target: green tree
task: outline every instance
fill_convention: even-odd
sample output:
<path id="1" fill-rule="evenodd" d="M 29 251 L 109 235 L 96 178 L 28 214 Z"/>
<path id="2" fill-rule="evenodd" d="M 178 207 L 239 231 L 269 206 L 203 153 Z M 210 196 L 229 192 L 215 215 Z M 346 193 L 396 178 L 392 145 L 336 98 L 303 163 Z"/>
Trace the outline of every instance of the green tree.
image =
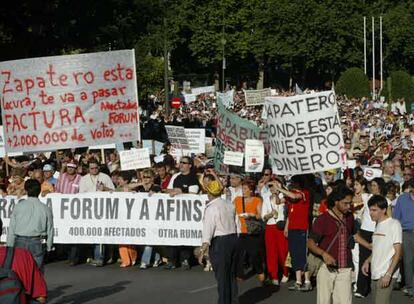
<path id="1" fill-rule="evenodd" d="M 350 68 L 343 73 L 339 79 L 335 88 L 337 93 L 341 95 L 345 95 L 350 98 L 355 98 L 353 97 L 359 98 L 369 96 L 369 83 L 368 78 L 361 69 L 357 68 Z"/>
<path id="2" fill-rule="evenodd" d="M 405 98 L 407 109 L 411 109 L 411 105 L 414 101 L 414 83 L 411 76 L 405 71 L 400 70 L 391 72 L 389 79 L 387 81 L 391 81 L 390 88 L 391 92 L 386 91 L 385 93 L 389 96 L 391 96 L 391 99 L 394 100 L 401 98 Z M 385 87 L 388 88 L 390 84 L 386 83 Z"/>

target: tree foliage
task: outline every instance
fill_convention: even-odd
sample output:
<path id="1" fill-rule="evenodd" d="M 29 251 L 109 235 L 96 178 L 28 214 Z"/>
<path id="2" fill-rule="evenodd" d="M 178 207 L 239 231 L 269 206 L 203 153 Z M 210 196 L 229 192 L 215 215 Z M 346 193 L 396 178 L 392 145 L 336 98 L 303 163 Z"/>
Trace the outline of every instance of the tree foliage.
<path id="1" fill-rule="evenodd" d="M 350 68 L 345 71 L 340 77 L 337 83 L 335 88 L 337 93 L 341 95 L 345 95 L 351 98 L 359 98 L 369 96 L 369 83 L 368 78 L 361 69 L 357 68 Z"/>
<path id="2" fill-rule="evenodd" d="M 0 9 L 0 61 L 31 57 L 131 48 L 136 48 L 139 71 L 141 92 L 161 84 L 160 64 L 164 61 L 165 49 L 169 53 L 174 74 L 190 73 L 213 74 L 220 71 L 223 51 L 227 62 L 226 74 L 238 79 L 237 74 L 246 73 L 257 76 L 259 70 L 286 75 L 303 86 L 321 86 L 327 81 L 337 80 L 342 72 L 350 68 L 363 66 L 363 16 L 376 16 L 376 70 L 379 71 L 379 40 L 378 17 L 383 15 L 384 57 L 384 79 L 393 71 L 402 70 L 414 75 L 414 2 L 398 0 L 365 1 L 355 0 L 220 0 L 102 0 L 76 1 L 66 0 L 34 1 L 23 0 L 4 2 Z M 370 18 L 367 18 L 368 56 L 371 56 L 371 35 Z M 144 80 L 152 83 L 144 90 Z M 368 70 L 372 65 L 368 59 Z"/>
<path id="3" fill-rule="evenodd" d="M 390 94 L 392 99 L 395 100 L 399 98 L 404 98 L 409 108 L 410 108 L 410 104 L 414 101 L 414 84 L 412 79 L 410 75 L 404 71 L 400 70 L 391 72 L 390 76 L 391 86 L 391 90 Z M 388 87 L 388 85 L 385 86 Z"/>

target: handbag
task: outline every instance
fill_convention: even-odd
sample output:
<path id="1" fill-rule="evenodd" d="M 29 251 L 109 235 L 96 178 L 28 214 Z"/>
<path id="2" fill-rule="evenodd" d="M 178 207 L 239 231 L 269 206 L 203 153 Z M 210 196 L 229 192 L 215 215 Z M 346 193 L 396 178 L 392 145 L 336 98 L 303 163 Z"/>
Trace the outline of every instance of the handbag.
<path id="1" fill-rule="evenodd" d="M 258 218 L 245 218 L 245 222 L 247 229 L 247 234 L 252 235 L 258 235 L 262 233 L 263 233 L 265 227 L 264 226 L 264 222 L 261 220 L 256 219 Z M 246 213 L 245 208 L 245 200 L 243 195 L 242 200 L 242 205 L 243 213 Z"/>
<path id="2" fill-rule="evenodd" d="M 323 259 L 319 256 L 317 256 L 310 252 L 307 258 L 307 266 L 306 268 L 308 272 L 309 270 L 310 276 L 316 276 L 319 270 L 323 263 Z M 340 232 L 340 228 L 338 226 L 338 231 L 325 251 L 329 253 L 330 250 L 335 242 L 339 236 Z"/>

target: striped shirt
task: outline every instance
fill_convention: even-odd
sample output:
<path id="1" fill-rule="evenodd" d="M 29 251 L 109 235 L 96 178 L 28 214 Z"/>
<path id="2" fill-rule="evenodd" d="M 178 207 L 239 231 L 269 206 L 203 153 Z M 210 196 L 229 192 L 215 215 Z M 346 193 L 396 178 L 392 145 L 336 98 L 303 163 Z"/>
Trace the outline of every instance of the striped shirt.
<path id="1" fill-rule="evenodd" d="M 81 175 L 77 174 L 76 175 L 76 176 L 72 181 L 70 177 L 67 173 L 64 173 L 60 175 L 56 184 L 56 192 L 64 194 L 74 194 L 79 192 L 79 185 L 81 177 Z"/>

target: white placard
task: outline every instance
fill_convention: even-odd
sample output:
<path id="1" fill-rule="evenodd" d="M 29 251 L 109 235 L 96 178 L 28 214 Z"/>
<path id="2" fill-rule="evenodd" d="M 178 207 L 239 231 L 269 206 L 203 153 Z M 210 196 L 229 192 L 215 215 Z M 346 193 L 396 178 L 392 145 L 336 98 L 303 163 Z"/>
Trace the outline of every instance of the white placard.
<path id="1" fill-rule="evenodd" d="M 163 143 L 158 141 L 152 140 L 142 140 L 143 149 L 144 148 L 148 148 L 151 154 L 158 155 L 160 155 L 164 145 Z"/>
<path id="2" fill-rule="evenodd" d="M 245 144 L 245 171 L 248 172 L 262 172 L 264 165 L 265 160 L 264 153 L 264 146 L 262 141 L 258 140 L 250 139 L 246 139 Z"/>
<path id="3" fill-rule="evenodd" d="M 150 168 L 151 164 L 149 152 L 148 148 L 143 148 L 141 149 L 133 149 L 119 152 L 121 169 L 122 171 L 138 169 L 146 168 Z"/>
<path id="4" fill-rule="evenodd" d="M 231 90 L 223 93 L 217 92 L 217 100 L 223 104 L 225 108 L 228 108 L 232 106 L 233 104 L 234 94 L 234 90 Z"/>
<path id="5" fill-rule="evenodd" d="M 106 144 L 108 145 L 103 145 L 91 146 L 90 145 L 89 150 L 94 150 L 109 149 L 114 149 L 116 148 L 116 144 Z"/>
<path id="6" fill-rule="evenodd" d="M 205 153 L 205 145 L 206 147 L 205 140 L 205 129 L 185 129 L 185 133 L 190 147 L 189 152 L 190 154 L 194 153 L 195 154 Z"/>
<path id="7" fill-rule="evenodd" d="M 190 150 L 188 139 L 187 139 L 184 127 L 178 126 L 176 126 L 166 125 L 165 128 L 170 142 L 173 147 L 178 150 Z"/>
<path id="8" fill-rule="evenodd" d="M 134 50 L 121 50 L 108 52 L 35 58 L 1 62 L 0 85 L 2 89 L 2 100 L 1 105 L 6 148 L 6 152 L 32 152 L 110 144 L 118 142 L 139 141 L 139 121 L 137 87 Z"/>
<path id="9" fill-rule="evenodd" d="M 267 97 L 265 106 L 267 113 L 268 140 L 270 147 L 270 155 L 277 169 L 275 174 L 285 175 L 296 174 L 304 174 L 324 171 L 343 167 L 346 163 L 346 151 L 344 147 L 340 120 L 338 114 L 335 95 L 334 91 L 327 91 L 311 94 L 299 95 L 288 97 Z"/>
<path id="10" fill-rule="evenodd" d="M 185 103 L 190 103 L 196 101 L 197 97 L 197 95 L 195 94 L 183 94 Z"/>
<path id="11" fill-rule="evenodd" d="M 208 93 L 215 92 L 215 87 L 213 84 L 212 86 L 208 86 L 195 88 L 192 88 L 191 91 L 192 94 L 197 95 Z"/>
<path id="12" fill-rule="evenodd" d="M 223 163 L 226 165 L 230 165 L 242 167 L 243 166 L 243 162 L 244 154 L 243 152 L 225 151 L 224 154 Z"/>
<path id="13" fill-rule="evenodd" d="M 148 245 L 174 245 L 201 246 L 202 221 L 207 195 L 180 195 L 172 197 L 166 194 L 154 194 L 150 196 L 146 193 L 104 192 L 95 192 L 69 195 L 61 194 L 51 194 L 41 200 L 53 208 L 54 226 L 57 234 L 54 238 L 54 244 L 125 244 Z M 2 242 L 6 240 L 6 232 L 9 226 L 11 210 L 18 201 L 15 197 L 0 198 L 1 205 L 3 226 Z"/>
<path id="14" fill-rule="evenodd" d="M 373 180 L 373 179 L 378 177 L 382 177 L 382 170 L 377 168 L 367 167 L 365 167 L 364 170 L 364 178 L 369 181 Z"/>
<path id="15" fill-rule="evenodd" d="M 265 97 L 271 96 L 271 91 L 268 87 L 267 89 L 259 90 L 244 90 L 246 102 L 246 105 L 249 106 L 263 105 L 265 102 Z"/>

